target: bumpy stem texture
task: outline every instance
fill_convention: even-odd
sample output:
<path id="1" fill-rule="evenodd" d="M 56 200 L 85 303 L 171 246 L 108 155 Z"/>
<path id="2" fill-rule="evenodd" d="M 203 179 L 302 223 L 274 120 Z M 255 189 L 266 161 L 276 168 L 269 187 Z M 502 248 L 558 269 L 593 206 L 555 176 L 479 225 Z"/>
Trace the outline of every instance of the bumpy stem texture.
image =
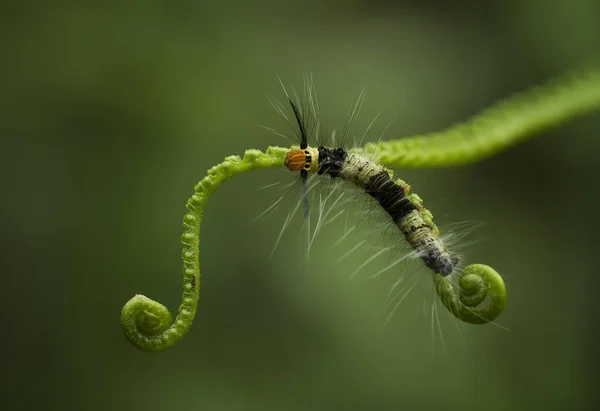
<path id="1" fill-rule="evenodd" d="M 177 316 L 174 322 L 167 308 L 163 305 L 142 295 L 137 295 L 130 299 L 122 309 L 121 322 L 126 337 L 133 345 L 143 351 L 156 352 L 171 347 L 185 335 L 190 327 L 196 312 L 199 297 L 200 287 L 199 252 L 199 239 L 200 225 L 205 205 L 213 192 L 228 179 L 238 174 L 251 170 L 279 166 L 283 166 L 283 162 L 288 149 L 278 148 L 268 148 L 266 153 L 256 150 L 247 150 L 243 157 L 235 156 L 227 157 L 224 162 L 208 170 L 207 176 L 195 186 L 194 193 L 186 205 L 189 212 L 184 216 L 183 223 L 185 229 L 182 237 L 183 249 L 182 253 L 183 265 L 183 290 L 182 300 Z"/>
<path id="2" fill-rule="evenodd" d="M 448 279 L 438 274 L 434 274 L 433 277 L 437 293 L 445 307 L 456 317 L 463 321 L 473 324 L 484 324 L 494 320 L 504 309 L 506 297 L 506 291 L 504 282 L 501 276 L 490 266 L 479 264 L 473 264 L 466 267 L 463 272 L 459 275 L 458 282 L 460 290 L 458 294 Z"/>
<path id="3" fill-rule="evenodd" d="M 463 123 L 452 126 L 444 131 L 376 143 L 368 143 L 364 147 L 353 150 L 358 154 L 365 155 L 385 166 L 410 168 L 455 166 L 481 160 L 522 141 L 542 131 L 556 126 L 600 107 L 600 67 L 590 67 L 574 71 L 528 91 L 517 94 L 498 103 Z"/>

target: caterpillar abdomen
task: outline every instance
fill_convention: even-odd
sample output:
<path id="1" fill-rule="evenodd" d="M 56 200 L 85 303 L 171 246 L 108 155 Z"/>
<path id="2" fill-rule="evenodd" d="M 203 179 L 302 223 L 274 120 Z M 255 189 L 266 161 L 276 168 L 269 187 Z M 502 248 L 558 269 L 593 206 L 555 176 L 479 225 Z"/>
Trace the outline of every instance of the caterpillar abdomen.
<path id="1" fill-rule="evenodd" d="M 434 233 L 432 227 L 424 221 L 418 210 L 415 209 L 405 217 L 398 221 L 397 225 L 403 233 L 406 239 L 419 255 L 427 267 L 444 276 L 451 274 L 457 261 L 453 262 L 450 256 Z"/>
<path id="2" fill-rule="evenodd" d="M 428 268 L 443 276 L 451 274 L 459 258 L 452 259 L 439 239 L 437 227 L 433 223 L 431 213 L 423 207 L 420 198 L 414 194 L 409 195 L 409 186 L 401 180 L 394 182 L 391 177 L 390 172 L 381 166 L 356 154 L 350 153 L 342 148 L 329 148 L 321 146 L 317 149 L 310 147 L 300 150 L 291 150 L 286 158 L 286 166 L 293 171 L 301 169 L 328 175 L 348 181 L 361 188 L 381 205 L 404 235 L 407 241 L 412 247 Z"/>

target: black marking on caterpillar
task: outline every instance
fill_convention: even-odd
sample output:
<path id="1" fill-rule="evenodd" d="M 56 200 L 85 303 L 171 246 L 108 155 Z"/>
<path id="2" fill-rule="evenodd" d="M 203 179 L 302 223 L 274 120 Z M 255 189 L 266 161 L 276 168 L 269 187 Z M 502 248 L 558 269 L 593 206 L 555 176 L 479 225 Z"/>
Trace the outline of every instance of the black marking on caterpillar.
<path id="1" fill-rule="evenodd" d="M 392 181 L 387 170 L 382 170 L 381 172 L 369 178 L 369 182 L 363 186 L 364 191 L 378 201 L 384 210 L 389 214 L 396 225 L 400 219 L 417 208 L 406 198 L 404 189 Z M 358 172 L 362 171 L 363 167 L 359 167 Z"/>
<path id="2" fill-rule="evenodd" d="M 334 178 L 339 177 L 348 153 L 342 148 L 331 149 L 320 146 L 318 149 L 318 155 L 319 163 L 317 171 L 318 175 L 327 174 Z"/>

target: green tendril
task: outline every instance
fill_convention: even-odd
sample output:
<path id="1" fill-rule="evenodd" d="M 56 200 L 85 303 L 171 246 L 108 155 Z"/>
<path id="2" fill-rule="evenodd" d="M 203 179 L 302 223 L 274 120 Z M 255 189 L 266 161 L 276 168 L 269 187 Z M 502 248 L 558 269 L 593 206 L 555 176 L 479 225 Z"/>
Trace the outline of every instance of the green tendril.
<path id="1" fill-rule="evenodd" d="M 376 143 L 368 143 L 362 148 L 354 149 L 355 153 L 365 155 L 385 166 L 402 168 L 439 167 L 462 165 L 483 159 L 497 153 L 529 138 L 542 131 L 556 126 L 600 107 L 600 68 L 591 67 L 572 72 L 550 81 L 546 84 L 518 94 L 501 101 L 465 122 L 453 126 L 441 132 Z"/>
<path id="2" fill-rule="evenodd" d="M 195 192 L 185 205 L 189 211 L 184 217 L 183 222 L 185 229 L 182 237 L 183 249 L 182 254 L 184 275 L 182 300 L 176 319 L 172 323 L 172 316 L 165 306 L 142 295 L 137 295 L 130 299 L 122 309 L 121 322 L 126 337 L 133 345 L 141 350 L 149 352 L 155 352 L 163 350 L 172 346 L 186 334 L 190 327 L 196 312 L 200 290 L 199 241 L 200 225 L 205 205 L 212 194 L 220 185 L 233 176 L 251 170 L 279 166 L 283 166 L 283 162 L 288 149 L 273 147 L 267 149 L 266 153 L 256 150 L 247 150 L 242 158 L 235 156 L 227 157 L 224 162 L 208 170 L 207 176 L 195 186 Z"/>
<path id="3" fill-rule="evenodd" d="M 459 165 L 483 159 L 522 141 L 538 132 L 558 125 L 600 107 L 600 69 L 587 69 L 569 74 L 527 92 L 516 95 L 488 109 L 464 123 L 456 125 L 442 132 L 371 144 L 351 150 L 360 155 L 365 155 L 386 167 L 427 167 Z M 199 253 L 199 231 L 204 208 L 211 194 L 225 181 L 235 175 L 255 169 L 283 166 L 288 148 L 269 147 L 265 153 L 258 150 L 247 150 L 242 158 L 235 156 L 227 157 L 224 162 L 208 170 L 207 176 L 196 185 L 194 194 L 185 205 L 189 211 L 184 217 L 183 224 L 185 228 L 182 238 L 184 246 L 182 254 L 184 275 L 182 300 L 175 322 L 165 306 L 142 295 L 136 295 L 122 308 L 121 321 L 125 335 L 134 346 L 144 351 L 157 352 L 172 346 L 183 337 L 190 327 L 196 312 L 200 288 Z M 433 278 L 437 292 L 443 304 L 456 317 L 468 323 L 483 324 L 494 320 L 504 310 L 506 295 L 505 285 L 500 275 L 488 265 L 474 264 L 466 267 L 458 278 L 458 292 L 448 279 L 434 273 Z"/>
<path id="4" fill-rule="evenodd" d="M 434 282 L 438 296 L 446 308 L 456 317 L 465 322 L 473 324 L 484 324 L 492 321 L 500 315 L 504 309 L 506 297 L 506 291 L 503 279 L 492 267 L 480 264 L 473 264 L 466 267 L 458 278 L 459 290 L 458 294 L 448 279 L 438 274 L 433 275 Z"/>

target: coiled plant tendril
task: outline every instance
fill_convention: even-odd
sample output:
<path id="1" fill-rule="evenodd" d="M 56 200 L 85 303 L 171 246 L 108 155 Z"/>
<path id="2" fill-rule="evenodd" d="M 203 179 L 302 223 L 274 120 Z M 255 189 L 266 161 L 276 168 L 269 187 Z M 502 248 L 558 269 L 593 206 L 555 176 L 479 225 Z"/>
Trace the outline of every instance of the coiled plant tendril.
<path id="1" fill-rule="evenodd" d="M 506 291 L 503 279 L 492 267 L 480 264 L 470 264 L 459 276 L 459 283 L 460 289 L 458 295 L 448 280 L 438 274 L 434 274 L 434 281 L 437 293 L 444 306 L 456 317 L 465 322 L 473 324 L 484 324 L 493 320 L 503 312 L 506 298 Z"/>
<path id="2" fill-rule="evenodd" d="M 182 302 L 179 308 L 177 316 L 173 324 L 171 315 L 165 306 L 142 295 L 136 295 L 127 302 L 122 310 L 121 321 L 124 332 L 129 341 L 136 347 L 143 351 L 156 352 L 171 347 L 185 335 L 190 327 L 196 312 L 199 296 L 200 287 L 199 242 L 200 226 L 204 208 L 209 198 L 216 189 L 228 179 L 238 174 L 255 169 L 283 166 L 283 162 L 288 149 L 275 147 L 268 149 L 266 153 L 256 150 L 247 150 L 242 159 L 238 156 L 229 156 L 220 164 L 208 170 L 207 176 L 194 187 L 194 194 L 187 202 L 186 206 L 189 212 L 184 216 L 183 223 L 185 229 L 181 239 L 184 246 L 182 253 L 183 265 L 183 289 Z"/>
<path id="3" fill-rule="evenodd" d="M 370 144 L 351 150 L 369 157 L 387 167 L 430 167 L 459 165 L 483 159 L 526 139 L 535 134 L 600 107 L 600 68 L 591 67 L 556 79 L 545 85 L 517 95 L 495 105 L 468 121 L 438 133 Z M 235 156 L 227 157 L 224 162 L 208 170 L 207 176 L 198 183 L 186 205 L 188 211 L 183 220 L 183 291 L 182 300 L 175 322 L 165 306 L 142 295 L 136 295 L 124 305 L 121 315 L 121 323 L 127 339 L 136 347 L 143 351 L 156 352 L 171 347 L 184 336 L 190 327 L 196 312 L 200 288 L 199 245 L 200 225 L 204 208 L 210 196 L 220 185 L 233 176 L 250 170 L 283 166 L 288 148 L 269 147 L 265 153 L 258 150 L 247 150 L 242 158 Z M 458 293 L 447 279 L 438 274 L 432 275 L 436 290 L 443 304 L 454 316 L 468 323 L 483 324 L 494 320 L 504 310 L 506 295 L 505 285 L 500 275 L 488 265 L 473 264 L 466 267 L 460 276 Z"/>

